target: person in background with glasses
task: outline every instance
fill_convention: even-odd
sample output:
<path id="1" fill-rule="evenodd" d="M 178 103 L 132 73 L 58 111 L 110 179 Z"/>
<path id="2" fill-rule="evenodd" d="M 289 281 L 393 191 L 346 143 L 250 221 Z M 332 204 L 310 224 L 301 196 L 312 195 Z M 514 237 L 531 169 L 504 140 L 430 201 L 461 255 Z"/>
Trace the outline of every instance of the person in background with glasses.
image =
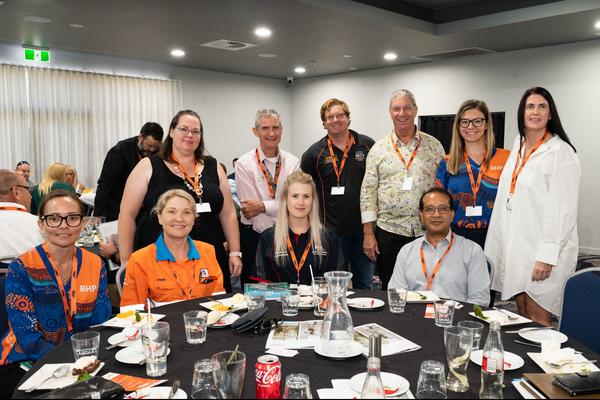
<path id="1" fill-rule="evenodd" d="M 45 172 L 44 179 L 37 185 L 33 187 L 31 192 L 32 196 L 31 207 L 30 212 L 35 215 L 38 215 L 38 209 L 44 197 L 52 191 L 62 189 L 71 191 L 75 193 L 75 190 L 72 185 L 66 183 L 66 178 L 65 174 L 66 168 L 63 164 L 55 162 L 48 166 Z"/>
<path id="2" fill-rule="evenodd" d="M 494 137 L 491 114 L 485 102 L 478 100 L 467 100 L 460 106 L 453 124 L 453 136 L 449 155 L 445 156 L 440 163 L 435 182 L 435 186 L 446 190 L 452 195 L 454 204 L 455 214 L 452 224 L 453 232 L 472 240 L 484 248 L 485 241 L 498 187 L 499 180 L 510 151 L 494 147 Z"/>
<path id="3" fill-rule="evenodd" d="M 30 164 L 26 161 L 21 161 L 16 164 L 15 172 L 16 172 L 20 173 L 26 180 L 28 185 L 31 187 L 35 186 L 37 184 L 32 180 L 30 178 Z"/>
<path id="4" fill-rule="evenodd" d="M 39 227 L 47 239 L 44 243 L 15 259 L 9 266 L 6 278 L 5 301 L 10 327 L 1 339 L 0 372 L 3 383 L 12 382 L 5 378 L 19 368 L 19 362 L 28 360 L 37 361 L 50 351 L 70 338 L 73 334 L 88 330 L 90 326 L 104 323 L 110 318 L 111 308 L 107 287 L 107 277 L 104 262 L 97 255 L 74 246 L 85 223 L 83 215 L 83 205 L 74 192 L 63 190 L 55 190 L 46 196 L 40 205 Z"/>
<path id="5" fill-rule="evenodd" d="M 407 288 L 411 291 L 432 291 L 439 297 L 485 306 L 489 304 L 490 295 L 489 291 L 490 281 L 485 256 L 481 247 L 474 242 L 454 233 L 450 227 L 455 214 L 453 198 L 446 190 L 439 188 L 431 188 L 421 196 L 419 204 L 419 213 L 425 228 L 425 235 L 404 246 L 398 255 L 393 274 L 389 284 L 389 288 Z"/>
<path id="6" fill-rule="evenodd" d="M 29 213 L 31 200 L 30 187 L 27 183 L 24 176 L 18 173 L 4 169 L 0 171 L 0 228 L 0 257 L 17 256 L 44 242 L 44 238 L 37 223 L 38 218 Z"/>

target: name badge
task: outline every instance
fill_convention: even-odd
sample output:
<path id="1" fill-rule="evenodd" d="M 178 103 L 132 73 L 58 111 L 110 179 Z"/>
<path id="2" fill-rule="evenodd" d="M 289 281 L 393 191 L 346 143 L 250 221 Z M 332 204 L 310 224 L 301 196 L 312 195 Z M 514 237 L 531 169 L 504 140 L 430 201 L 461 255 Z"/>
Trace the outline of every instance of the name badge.
<path id="1" fill-rule="evenodd" d="M 413 178 L 414 177 L 406 177 L 403 184 L 403 190 L 412 190 Z"/>
<path id="2" fill-rule="evenodd" d="M 196 212 L 198 213 L 202 213 L 211 212 L 211 210 L 210 203 L 206 202 L 201 203 L 203 204 L 196 204 Z"/>
<path id="3" fill-rule="evenodd" d="M 209 276 L 209 272 L 208 269 L 203 269 L 205 268 L 201 269 L 200 270 L 202 279 L 203 278 L 205 278 Z"/>
<path id="4" fill-rule="evenodd" d="M 482 216 L 482 206 L 468 206 L 470 207 L 466 207 L 466 216 L 470 217 L 471 216 Z"/>
<path id="5" fill-rule="evenodd" d="M 507 199 L 506 206 L 507 210 L 511 211 L 512 209 L 512 201 L 513 195 L 514 194 L 510 193 L 508 198 Z"/>
<path id="6" fill-rule="evenodd" d="M 331 195 L 344 195 L 345 187 L 341 186 L 343 187 L 332 187 L 331 190 Z"/>

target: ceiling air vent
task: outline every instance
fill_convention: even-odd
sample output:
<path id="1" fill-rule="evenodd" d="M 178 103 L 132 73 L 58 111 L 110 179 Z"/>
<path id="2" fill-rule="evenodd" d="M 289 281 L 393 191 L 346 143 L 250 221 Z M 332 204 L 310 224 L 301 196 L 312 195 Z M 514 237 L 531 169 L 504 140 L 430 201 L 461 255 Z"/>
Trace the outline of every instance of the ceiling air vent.
<path id="1" fill-rule="evenodd" d="M 256 47 L 257 45 L 249 43 L 225 39 L 221 39 L 219 40 L 210 42 L 199 45 L 202 46 L 209 47 L 226 50 L 236 51 L 252 47 Z"/>
<path id="2" fill-rule="evenodd" d="M 456 58 L 463 57 L 493 53 L 497 53 L 490 50 L 474 47 L 473 48 L 469 48 L 438 53 L 423 55 L 414 56 L 411 58 L 427 61 L 438 61 Z"/>

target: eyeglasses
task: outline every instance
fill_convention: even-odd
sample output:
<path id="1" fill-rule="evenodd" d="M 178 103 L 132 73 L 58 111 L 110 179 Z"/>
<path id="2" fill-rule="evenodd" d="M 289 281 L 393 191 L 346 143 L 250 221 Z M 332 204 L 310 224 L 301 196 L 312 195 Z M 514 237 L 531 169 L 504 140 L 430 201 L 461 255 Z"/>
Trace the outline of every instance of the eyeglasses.
<path id="1" fill-rule="evenodd" d="M 180 131 L 184 136 L 189 134 L 190 133 L 194 136 L 200 136 L 202 133 L 202 131 L 193 130 L 195 131 L 193 131 L 186 128 L 180 127 L 176 127 L 176 129 L 180 130 Z"/>
<path id="2" fill-rule="evenodd" d="M 282 323 L 282 319 L 280 318 L 271 318 L 273 319 L 268 319 L 264 320 L 261 324 L 254 327 L 254 333 L 258 334 L 268 332 L 273 329 L 280 325 Z"/>
<path id="3" fill-rule="evenodd" d="M 41 220 L 45 221 L 48 227 L 55 228 L 60 227 L 63 220 L 66 221 L 67 225 L 71 227 L 75 227 L 80 226 L 83 219 L 83 215 L 79 214 L 71 214 L 64 217 L 55 214 L 51 214 L 40 217 Z"/>
<path id="4" fill-rule="evenodd" d="M 331 115 L 326 117 L 327 120 L 330 121 L 334 121 L 332 120 L 337 119 L 339 120 L 344 118 L 345 116 L 346 118 L 346 114 L 340 113 L 341 114 Z"/>
<path id="5" fill-rule="evenodd" d="M 438 207 L 430 206 L 425 207 L 422 211 L 426 214 L 434 214 L 436 210 L 442 215 L 447 215 L 451 210 L 451 208 L 443 205 Z"/>
<path id="6" fill-rule="evenodd" d="M 486 119 L 482 118 L 476 118 L 471 120 L 467 119 L 459 119 L 459 125 L 464 128 L 468 128 L 471 123 L 472 123 L 474 127 L 481 127 Z"/>
<path id="7" fill-rule="evenodd" d="M 392 111 L 398 113 L 403 110 L 408 113 L 409 112 L 410 112 L 413 107 L 414 109 L 414 106 L 406 106 L 402 107 L 396 107 L 392 108 Z"/>
<path id="8" fill-rule="evenodd" d="M 31 193 L 33 188 L 29 186 L 20 185 L 16 185 L 13 187 L 19 187 L 25 189 L 30 193 Z"/>

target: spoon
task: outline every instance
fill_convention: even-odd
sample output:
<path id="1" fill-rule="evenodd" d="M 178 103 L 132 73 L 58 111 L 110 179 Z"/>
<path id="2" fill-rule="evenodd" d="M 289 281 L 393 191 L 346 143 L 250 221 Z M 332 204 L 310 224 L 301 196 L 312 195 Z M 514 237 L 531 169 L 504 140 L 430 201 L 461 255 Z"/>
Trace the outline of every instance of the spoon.
<path id="1" fill-rule="evenodd" d="M 64 365 L 55 369 L 51 376 L 46 378 L 37 384 L 30 388 L 24 391 L 28 393 L 38 388 L 41 384 L 45 382 L 51 378 L 61 378 L 65 376 L 70 369 L 70 365 Z"/>
<path id="2" fill-rule="evenodd" d="M 551 366 L 551 367 L 559 369 L 565 365 L 574 364 L 595 364 L 596 362 L 596 360 L 590 360 L 590 361 L 570 362 L 564 362 L 556 363 L 547 361 L 543 361 L 548 365 Z"/>

